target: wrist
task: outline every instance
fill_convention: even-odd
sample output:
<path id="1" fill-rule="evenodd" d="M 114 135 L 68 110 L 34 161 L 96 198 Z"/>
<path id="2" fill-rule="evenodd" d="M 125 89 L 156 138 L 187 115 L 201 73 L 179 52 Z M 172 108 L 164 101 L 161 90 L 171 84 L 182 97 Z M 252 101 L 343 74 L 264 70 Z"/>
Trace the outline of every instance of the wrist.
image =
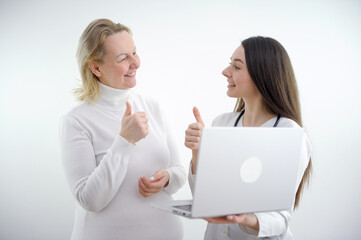
<path id="1" fill-rule="evenodd" d="M 120 134 L 119 132 L 119 136 L 120 136 L 128 142 L 134 145 L 136 143 L 131 140 L 121 132 Z"/>
<path id="2" fill-rule="evenodd" d="M 167 169 L 166 171 L 165 169 L 167 181 L 163 188 L 167 187 L 169 185 L 170 179 L 170 175 Z"/>
<path id="3" fill-rule="evenodd" d="M 257 231 L 259 231 L 259 223 L 256 215 L 254 214 L 248 214 L 246 220 L 246 224 L 245 224 L 246 226 L 251 228 Z"/>
<path id="4" fill-rule="evenodd" d="M 192 150 L 192 157 L 191 164 L 192 174 L 195 174 L 196 172 L 196 167 L 198 154 L 198 150 Z"/>

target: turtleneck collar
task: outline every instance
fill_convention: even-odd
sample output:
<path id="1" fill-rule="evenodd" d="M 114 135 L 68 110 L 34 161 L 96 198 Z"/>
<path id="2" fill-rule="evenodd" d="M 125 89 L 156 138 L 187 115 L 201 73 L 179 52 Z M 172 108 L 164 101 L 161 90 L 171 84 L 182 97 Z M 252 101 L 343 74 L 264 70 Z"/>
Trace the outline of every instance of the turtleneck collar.
<path id="1" fill-rule="evenodd" d="M 125 108 L 125 103 L 126 101 L 130 101 L 132 90 L 130 89 L 125 90 L 117 89 L 107 86 L 99 82 L 99 98 L 96 104 L 99 106 L 112 110 L 121 110 Z"/>

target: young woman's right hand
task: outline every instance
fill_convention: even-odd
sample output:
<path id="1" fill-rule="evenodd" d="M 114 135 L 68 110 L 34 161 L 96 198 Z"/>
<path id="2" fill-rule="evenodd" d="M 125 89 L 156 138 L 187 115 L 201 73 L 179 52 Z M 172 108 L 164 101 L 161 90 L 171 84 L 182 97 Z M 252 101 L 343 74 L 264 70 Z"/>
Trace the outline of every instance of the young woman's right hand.
<path id="1" fill-rule="evenodd" d="M 192 150 L 192 173 L 195 174 L 195 168 L 197 160 L 197 156 L 200 142 L 200 138 L 203 127 L 205 126 L 200 114 L 200 113 L 197 107 L 193 107 L 193 113 L 197 122 L 193 123 L 190 124 L 185 132 L 185 146 Z"/>
<path id="2" fill-rule="evenodd" d="M 133 144 L 144 138 L 148 135 L 149 129 L 148 120 L 145 112 L 139 112 L 132 114 L 132 108 L 130 103 L 126 102 L 127 107 L 124 114 L 122 121 L 122 126 L 121 130 L 120 135 L 121 136 L 129 142 Z"/>

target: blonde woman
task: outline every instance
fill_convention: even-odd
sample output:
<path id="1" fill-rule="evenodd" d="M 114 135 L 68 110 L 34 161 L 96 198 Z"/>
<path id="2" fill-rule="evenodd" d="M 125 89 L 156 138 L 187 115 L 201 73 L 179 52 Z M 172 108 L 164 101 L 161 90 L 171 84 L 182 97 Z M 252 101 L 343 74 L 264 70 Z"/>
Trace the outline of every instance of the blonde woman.
<path id="1" fill-rule="evenodd" d="M 148 205 L 154 202 L 168 201 L 175 192 L 185 184 L 186 172 L 181 163 L 170 132 L 158 103 L 151 98 L 139 95 L 131 90 L 136 84 L 136 72 L 140 65 L 140 60 L 129 28 L 106 19 L 99 19 L 90 23 L 80 38 L 77 55 L 83 85 L 75 91 L 81 104 L 70 111 L 61 119 L 60 136 L 61 153 L 67 180 L 76 202 L 75 220 L 71 240 L 162 239 L 182 239 L 183 229 L 179 218 L 152 208 Z"/>
<path id="2" fill-rule="evenodd" d="M 222 74 L 227 78 L 227 96 L 237 99 L 235 111 L 222 114 L 214 120 L 212 126 L 245 127 L 285 127 L 298 128 L 302 127 L 302 121 L 297 86 L 292 66 L 288 54 L 281 44 L 272 38 L 260 37 L 252 37 L 243 41 L 241 45 L 235 50 L 231 58 L 230 66 L 223 70 Z M 212 218 L 207 218 L 208 223 L 205 235 L 205 240 L 228 239 L 240 239 L 244 240 L 257 239 L 293 239 L 289 226 L 293 209 L 289 209 L 284 211 L 243 214 Z M 189 125 L 185 138 L 185 145 L 192 150 L 192 159 L 189 172 L 189 185 L 193 188 L 200 137 L 204 124 L 198 109 L 194 107 L 193 111 L 196 122 Z M 295 209 L 299 204 L 301 194 L 310 177 L 311 171 L 311 148 L 307 136 L 305 136 L 305 143 L 302 151 L 298 175 L 298 189 L 295 193 Z"/>

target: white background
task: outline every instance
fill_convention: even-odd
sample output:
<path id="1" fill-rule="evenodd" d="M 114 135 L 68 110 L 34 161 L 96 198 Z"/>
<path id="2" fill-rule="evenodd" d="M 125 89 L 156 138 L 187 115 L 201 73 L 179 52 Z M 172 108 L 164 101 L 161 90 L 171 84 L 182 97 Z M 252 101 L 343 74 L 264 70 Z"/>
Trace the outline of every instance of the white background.
<path id="1" fill-rule="evenodd" d="M 69 239 L 73 225 L 74 203 L 65 179 L 59 155 L 58 136 L 59 118 L 76 104 L 71 92 L 80 82 L 75 55 L 79 37 L 85 28 L 92 20 L 104 17 L 131 27 L 142 65 L 137 74 L 137 91 L 157 98 L 165 110 L 172 125 L 185 166 L 189 163 L 190 153 L 183 145 L 184 131 L 189 123 L 193 121 L 192 106 L 198 106 L 207 125 L 220 113 L 232 111 L 236 100 L 226 97 L 226 79 L 220 73 L 226 67 L 233 52 L 243 39 L 256 35 L 270 36 L 280 41 L 289 53 L 296 75 L 300 92 L 304 123 L 313 145 L 314 173 L 310 190 L 306 191 L 292 221 L 291 227 L 296 239 L 358 239 L 361 234 L 361 173 L 361 107 L 361 2 L 356 0 L 334 1 L 226 1 L 139 1 L 94 1 L 47 1 L 43 0 L 25 1 L 0 1 L 0 131 L 0 240 L 19 239 Z M 186 239 L 202 239 L 206 224 L 201 220 L 189 220 L 183 219 Z M 187 183 L 174 197 L 180 199 L 191 197 Z"/>

